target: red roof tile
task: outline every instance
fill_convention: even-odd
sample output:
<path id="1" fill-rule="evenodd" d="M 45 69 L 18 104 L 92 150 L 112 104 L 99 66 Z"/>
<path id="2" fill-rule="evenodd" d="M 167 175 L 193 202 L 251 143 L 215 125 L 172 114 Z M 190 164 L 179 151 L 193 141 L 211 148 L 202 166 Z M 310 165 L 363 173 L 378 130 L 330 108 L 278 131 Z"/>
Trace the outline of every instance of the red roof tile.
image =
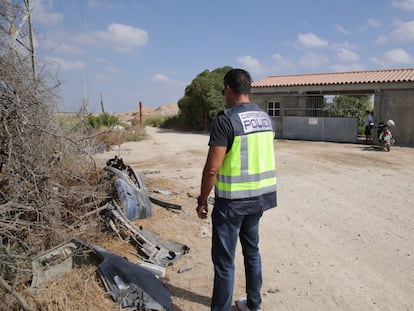
<path id="1" fill-rule="evenodd" d="M 294 86 L 317 85 L 351 84 L 399 82 L 414 82 L 414 68 L 408 68 L 406 69 L 376 70 L 364 71 L 337 72 L 333 73 L 309 74 L 290 75 L 278 76 L 272 76 L 252 82 L 252 87 L 273 87 Z"/>

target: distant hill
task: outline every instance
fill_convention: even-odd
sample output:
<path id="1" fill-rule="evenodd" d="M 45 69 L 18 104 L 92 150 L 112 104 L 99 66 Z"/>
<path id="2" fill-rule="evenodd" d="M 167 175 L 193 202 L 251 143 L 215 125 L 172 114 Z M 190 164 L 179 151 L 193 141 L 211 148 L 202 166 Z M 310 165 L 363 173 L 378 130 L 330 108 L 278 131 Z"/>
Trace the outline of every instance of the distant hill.
<path id="1" fill-rule="evenodd" d="M 143 107 L 143 113 L 167 116 L 174 115 L 178 114 L 179 110 L 177 103 L 170 103 L 158 107 L 156 108 L 147 107 Z"/>
<path id="2" fill-rule="evenodd" d="M 177 103 L 170 103 L 168 104 L 162 105 L 158 107 L 147 107 L 143 106 L 142 109 L 142 114 L 144 118 L 162 116 L 172 116 L 178 114 L 179 110 Z M 140 113 L 139 109 L 137 109 L 130 112 L 118 114 L 118 118 L 122 121 L 126 121 L 130 120 L 134 118 L 139 118 L 139 113 Z"/>

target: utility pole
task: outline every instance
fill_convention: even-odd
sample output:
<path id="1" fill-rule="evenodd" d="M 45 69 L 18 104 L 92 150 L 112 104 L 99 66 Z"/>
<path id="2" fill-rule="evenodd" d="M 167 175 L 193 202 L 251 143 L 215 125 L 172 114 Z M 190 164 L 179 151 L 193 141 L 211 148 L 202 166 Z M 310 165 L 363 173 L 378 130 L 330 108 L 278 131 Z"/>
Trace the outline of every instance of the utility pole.
<path id="1" fill-rule="evenodd" d="M 29 28 L 29 38 L 31 55 L 32 64 L 33 76 L 33 77 L 35 81 L 37 77 L 36 68 L 35 58 L 34 39 L 32 23 L 29 0 L 25 0 L 25 3 L 27 12 Z"/>
<path id="2" fill-rule="evenodd" d="M 80 111 L 80 113 L 82 116 L 86 116 L 87 113 L 88 99 L 86 95 L 86 85 L 87 81 L 85 77 L 83 77 L 83 96 L 82 103 Z"/>
<path id="3" fill-rule="evenodd" d="M 105 112 L 103 100 L 102 93 L 100 93 L 101 99 L 101 109 L 103 114 L 105 114 Z"/>
<path id="4" fill-rule="evenodd" d="M 10 46 L 14 53 L 16 52 L 16 47 L 15 43 L 17 42 L 19 43 L 30 52 L 31 58 L 33 77 L 35 81 L 37 77 L 35 59 L 34 36 L 31 17 L 30 6 L 29 0 L 24 0 L 26 10 L 26 14 L 22 17 L 20 25 L 17 28 L 14 24 L 13 16 L 12 11 L 12 0 L 7 0 L 6 7 L 6 18 L 9 25 Z M 26 21 L 28 19 L 29 35 L 29 43 L 30 47 L 27 47 L 26 44 L 17 38 L 21 29 Z"/>
<path id="5" fill-rule="evenodd" d="M 143 118 L 142 107 L 142 103 L 143 102 L 139 101 L 139 119 L 140 127 L 142 130 L 143 126 Z"/>

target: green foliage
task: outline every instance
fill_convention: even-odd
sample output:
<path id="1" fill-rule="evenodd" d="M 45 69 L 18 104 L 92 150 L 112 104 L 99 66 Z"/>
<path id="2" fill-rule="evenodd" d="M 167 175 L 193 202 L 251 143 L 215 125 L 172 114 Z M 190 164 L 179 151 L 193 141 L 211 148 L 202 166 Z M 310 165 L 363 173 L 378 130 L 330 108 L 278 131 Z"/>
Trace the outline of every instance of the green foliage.
<path id="1" fill-rule="evenodd" d="M 123 140 L 126 141 L 131 142 L 135 142 L 142 141 L 143 140 L 145 136 L 145 132 L 143 131 L 132 131 L 130 132 L 126 132 L 124 135 Z"/>
<path id="2" fill-rule="evenodd" d="M 19 243 L 17 243 L 10 246 L 10 245 L 6 248 L 1 248 L 0 255 L 0 261 L 2 264 L 0 267 L 0 274 L 3 278 L 7 279 L 19 273 L 19 270 L 26 269 L 30 270 L 31 266 L 30 255 L 29 256 L 30 250 L 26 246 Z"/>
<path id="3" fill-rule="evenodd" d="M 112 126 L 118 123 L 118 119 L 116 116 L 108 114 L 109 113 L 101 113 L 103 114 L 95 115 L 91 115 L 87 117 L 87 122 L 91 127 L 96 129 L 101 127 L 104 126 Z"/>
<path id="4" fill-rule="evenodd" d="M 368 110 L 372 111 L 372 105 L 369 99 L 369 96 L 363 95 L 359 95 L 347 96 L 341 95 L 339 96 L 335 96 L 332 103 L 328 103 L 326 106 L 328 114 L 328 116 L 335 117 L 354 117 L 358 118 L 358 132 L 362 133 L 364 129 L 364 123 L 365 111 Z"/>
<path id="5" fill-rule="evenodd" d="M 58 116 L 58 123 L 60 127 L 61 128 L 65 130 L 75 130 L 79 129 L 84 125 L 81 121 L 78 115 L 74 113 L 59 113 Z"/>
<path id="6" fill-rule="evenodd" d="M 175 129 L 178 130 L 185 130 L 189 128 L 185 125 L 184 119 L 181 114 L 177 114 L 179 115 L 175 115 L 167 117 L 160 125 L 161 128 Z"/>
<path id="7" fill-rule="evenodd" d="M 154 117 L 146 118 L 144 122 L 144 125 L 147 126 L 161 127 L 164 122 L 168 118 L 164 116 L 157 116 L 159 117 Z"/>
<path id="8" fill-rule="evenodd" d="M 232 68 L 228 66 L 225 67 L 219 68 L 212 71 L 206 70 L 201 73 L 186 87 L 185 94 L 178 102 L 178 106 L 180 110 L 179 120 L 183 127 L 194 130 L 206 130 L 205 120 L 209 125 L 212 119 L 216 116 L 219 111 L 225 109 L 225 100 L 221 92 L 223 88 L 223 77 Z"/>

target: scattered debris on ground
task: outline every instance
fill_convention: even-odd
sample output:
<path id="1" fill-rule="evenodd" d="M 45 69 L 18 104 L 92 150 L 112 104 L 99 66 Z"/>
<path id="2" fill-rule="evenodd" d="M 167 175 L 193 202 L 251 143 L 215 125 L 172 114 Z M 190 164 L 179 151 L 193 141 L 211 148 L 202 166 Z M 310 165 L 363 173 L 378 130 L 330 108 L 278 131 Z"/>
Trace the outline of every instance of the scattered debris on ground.
<path id="1" fill-rule="evenodd" d="M 135 251 L 138 262 L 134 263 L 119 254 L 75 236 L 35 257 L 32 263 L 33 276 L 30 283 L 31 301 L 41 309 L 50 303 L 39 302 L 35 297 L 51 284 L 65 278 L 71 273 L 93 266 L 107 294 L 117 306 L 131 310 L 147 311 L 156 310 L 167 311 L 172 309 L 172 303 L 171 294 L 163 283 L 167 267 L 178 261 L 185 254 L 189 252 L 189 247 L 181 243 L 161 239 L 158 234 L 141 226 L 137 227 L 133 221 L 152 217 L 152 203 L 156 204 L 169 210 L 180 210 L 181 206 L 158 199 L 149 197 L 141 174 L 124 163 L 122 159 L 116 157 L 107 161 L 104 169 L 113 186 L 112 192 L 108 194 L 109 199 L 106 204 L 88 213 L 86 217 L 98 213 L 100 221 L 104 230 L 101 234 L 113 232 L 121 239 L 122 243 L 130 245 Z M 2 279 L 3 288 L 10 292 L 24 309 L 30 310 L 30 306 L 20 294 L 11 287 Z M 180 274 L 190 269 L 180 269 Z"/>

